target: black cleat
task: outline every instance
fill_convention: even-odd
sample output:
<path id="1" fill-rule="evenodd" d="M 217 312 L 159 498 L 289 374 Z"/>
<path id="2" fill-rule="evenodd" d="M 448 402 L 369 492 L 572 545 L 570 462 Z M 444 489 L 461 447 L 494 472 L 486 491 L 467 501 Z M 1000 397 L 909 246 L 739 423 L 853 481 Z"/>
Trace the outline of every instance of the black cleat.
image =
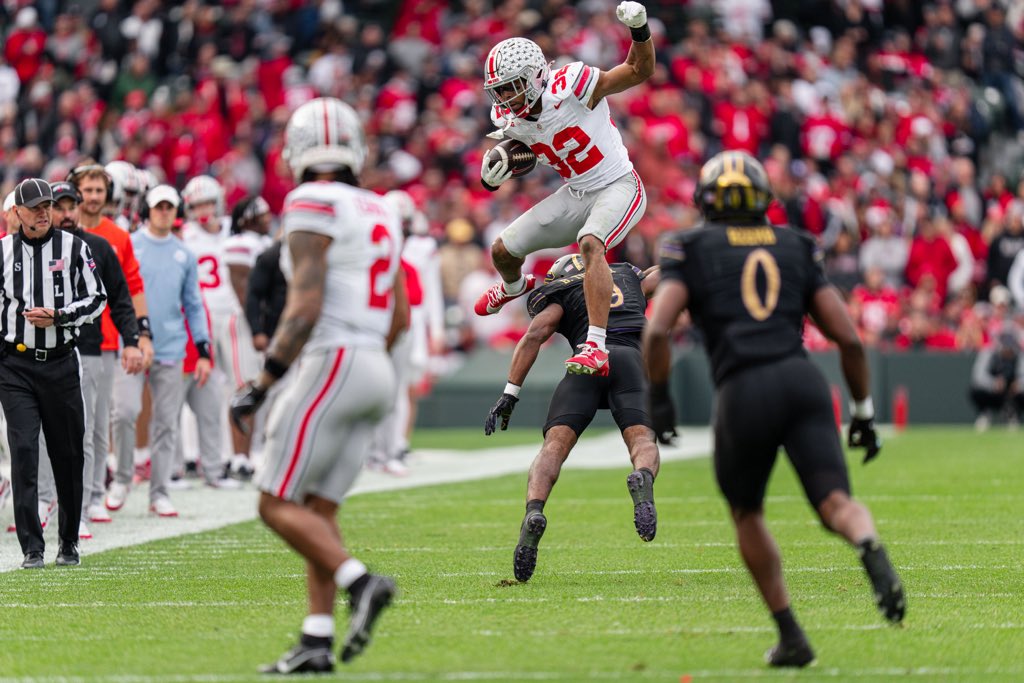
<path id="1" fill-rule="evenodd" d="M 44 556 L 43 552 L 33 551 L 25 554 L 24 559 L 21 565 L 21 569 L 43 569 L 45 565 Z"/>
<path id="2" fill-rule="evenodd" d="M 873 540 L 859 547 L 861 559 L 873 587 L 876 603 L 879 610 L 886 619 L 894 623 L 898 623 L 902 621 L 905 615 L 906 603 L 901 581 L 890 561 L 883 545 L 878 540 Z"/>
<path id="3" fill-rule="evenodd" d="M 657 516 L 653 493 L 653 480 L 649 481 L 644 472 L 634 471 L 627 476 L 627 485 L 634 504 L 634 524 L 637 532 L 641 539 L 646 542 L 652 541 L 655 537 L 657 529 Z"/>
<path id="4" fill-rule="evenodd" d="M 276 662 L 260 667 L 260 673 L 271 674 L 320 673 L 328 673 L 334 670 L 334 656 L 331 650 L 332 640 L 325 637 L 324 644 L 308 645 L 301 642 L 287 652 Z"/>
<path id="5" fill-rule="evenodd" d="M 58 566 L 76 566 L 80 565 L 80 557 L 77 545 L 72 543 L 68 544 L 60 543 L 55 563 Z"/>
<path id="6" fill-rule="evenodd" d="M 792 643 L 785 643 L 781 641 L 765 653 L 765 660 L 771 667 L 792 667 L 801 668 L 812 664 L 815 660 L 815 654 L 806 639 L 802 638 Z"/>
<path id="7" fill-rule="evenodd" d="M 513 569 L 515 578 L 521 582 L 526 582 L 531 578 L 535 570 L 539 543 L 546 528 L 546 518 L 541 511 L 532 511 L 526 515 L 522 524 L 519 540 L 514 553 Z"/>
<path id="8" fill-rule="evenodd" d="M 369 643 L 372 629 L 381 612 L 390 604 L 397 591 L 394 581 L 388 577 L 371 574 L 362 589 L 350 596 L 350 616 L 349 629 L 341 650 L 341 660 L 346 663 L 362 652 Z"/>

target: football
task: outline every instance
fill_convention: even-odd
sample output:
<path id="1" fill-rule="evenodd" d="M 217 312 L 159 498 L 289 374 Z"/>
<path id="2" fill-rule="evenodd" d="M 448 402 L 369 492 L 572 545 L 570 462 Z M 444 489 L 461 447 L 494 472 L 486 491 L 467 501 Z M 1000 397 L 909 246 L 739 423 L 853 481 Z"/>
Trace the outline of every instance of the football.
<path id="1" fill-rule="evenodd" d="M 538 159 L 532 150 L 520 141 L 512 139 L 504 139 L 487 152 L 489 165 L 493 165 L 503 159 L 507 159 L 513 178 L 519 178 L 531 172 L 537 164 Z"/>

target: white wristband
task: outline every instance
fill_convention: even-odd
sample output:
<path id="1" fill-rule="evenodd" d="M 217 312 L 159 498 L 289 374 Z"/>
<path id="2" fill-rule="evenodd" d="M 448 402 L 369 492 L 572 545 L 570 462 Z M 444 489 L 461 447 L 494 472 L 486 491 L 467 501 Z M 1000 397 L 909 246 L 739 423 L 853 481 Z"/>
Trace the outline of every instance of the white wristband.
<path id="1" fill-rule="evenodd" d="M 505 388 L 503 393 L 511 395 L 518 398 L 521 388 L 521 386 L 508 382 Z"/>
<path id="2" fill-rule="evenodd" d="M 870 419 L 874 417 L 874 410 L 872 398 L 869 396 L 862 401 L 850 401 L 850 410 L 853 417 L 860 419 Z"/>

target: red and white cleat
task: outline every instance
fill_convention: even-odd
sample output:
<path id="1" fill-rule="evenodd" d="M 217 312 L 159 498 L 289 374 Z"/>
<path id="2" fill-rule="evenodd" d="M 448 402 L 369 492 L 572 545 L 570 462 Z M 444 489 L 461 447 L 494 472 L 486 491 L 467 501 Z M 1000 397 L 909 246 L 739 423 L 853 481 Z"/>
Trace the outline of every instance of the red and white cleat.
<path id="1" fill-rule="evenodd" d="M 599 349 L 595 343 L 588 341 L 579 345 L 579 352 L 565 362 L 568 372 L 573 374 L 586 375 L 594 375 L 600 377 L 605 377 L 609 375 L 610 367 L 608 353 Z"/>
<path id="2" fill-rule="evenodd" d="M 505 290 L 503 282 L 499 282 L 491 286 L 477 301 L 474 308 L 477 315 L 482 316 L 493 315 L 500 311 L 504 305 L 517 298 L 524 295 L 530 291 L 535 287 L 536 279 L 532 274 L 526 277 L 526 283 L 523 289 L 520 293 L 513 295 L 508 294 Z"/>

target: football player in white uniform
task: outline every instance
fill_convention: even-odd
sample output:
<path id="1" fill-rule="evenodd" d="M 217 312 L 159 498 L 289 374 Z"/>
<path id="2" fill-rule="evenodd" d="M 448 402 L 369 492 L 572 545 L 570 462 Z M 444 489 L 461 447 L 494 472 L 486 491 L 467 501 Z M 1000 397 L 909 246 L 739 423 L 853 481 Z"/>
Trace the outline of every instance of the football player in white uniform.
<path id="1" fill-rule="evenodd" d="M 484 87 L 492 101 L 492 119 L 503 137 L 526 143 L 542 163 L 555 168 L 567 183 L 510 224 L 492 244 L 492 261 L 503 280 L 484 292 L 475 305 L 477 315 L 493 315 L 505 304 L 531 290 L 535 284 L 533 276 L 524 276 L 521 270 L 526 256 L 535 251 L 578 243 L 586 266 L 584 286 L 590 326 L 586 340 L 566 363 L 569 373 L 607 375 L 606 329 L 613 289 L 612 274 L 604 258 L 606 251 L 620 243 L 643 216 L 648 198 L 610 115 L 606 97 L 642 83 L 654 73 L 655 56 L 644 5 L 630 1 L 618 4 L 617 18 L 631 29 L 633 41 L 625 62 L 606 71 L 574 61 L 551 74 L 548 62 L 538 44 L 523 38 L 511 38 L 498 43 L 486 58 Z M 512 176 L 507 159 L 492 164 L 485 153 L 481 173 L 484 186 L 492 191 Z"/>
<path id="2" fill-rule="evenodd" d="M 271 211 L 267 201 L 258 195 L 254 195 L 241 200 L 232 211 L 231 222 L 231 234 L 226 241 L 224 249 L 224 261 L 228 264 L 231 283 L 241 307 L 245 309 L 248 279 L 251 271 L 259 255 L 274 243 L 269 234 L 271 225 Z"/>
<path id="3" fill-rule="evenodd" d="M 408 453 L 410 434 L 416 418 L 417 390 L 427 372 L 430 356 L 444 349 L 444 305 L 440 274 L 440 263 L 437 241 L 428 234 L 429 226 L 426 217 L 418 210 L 412 197 L 404 190 L 392 190 L 383 197 L 401 217 L 405 240 L 402 253 L 403 264 L 415 274 L 417 282 L 414 287 L 410 277 L 410 290 L 415 290 L 416 301 L 410 296 L 410 326 L 408 331 L 400 336 L 391 350 L 398 388 L 395 409 L 382 422 L 376 435 L 374 451 L 368 463 L 369 467 L 399 476 L 407 474 L 406 457 Z"/>
<path id="4" fill-rule="evenodd" d="M 203 387 L 202 391 L 220 391 L 220 401 L 208 400 L 208 405 L 216 404 L 224 407 L 231 394 L 257 375 L 258 360 L 241 306 L 232 284 L 226 248 L 230 232 L 230 219 L 224 215 L 224 191 L 213 177 L 202 175 L 190 180 L 181 193 L 185 207 L 186 222 L 182 229 L 182 240 L 197 257 L 200 289 L 211 320 L 211 339 L 215 371 L 212 380 Z M 249 438 L 244 434 L 232 428 L 231 472 L 245 479 L 251 477 L 253 469 L 249 462 Z M 205 441 L 221 443 L 219 438 L 209 436 Z M 226 412 L 221 408 L 222 422 L 226 421 Z"/>
<path id="5" fill-rule="evenodd" d="M 259 513 L 266 524 L 306 559 L 309 607 L 300 642 L 265 671 L 272 673 L 324 672 L 333 670 L 334 602 L 338 587 L 349 592 L 350 624 L 339 656 L 347 662 L 367 645 L 374 622 L 396 593 L 392 579 L 368 573 L 366 566 L 347 552 L 337 522 L 337 509 L 363 465 L 375 427 L 394 404 L 395 378 L 387 348 L 407 321 L 407 303 L 401 298 L 405 288 L 400 267 L 402 232 L 399 218 L 380 195 L 359 188 L 357 178 L 368 152 L 362 128 L 354 109 L 334 98 L 319 98 L 298 107 L 286 127 L 284 155 L 300 185 L 286 197 L 282 221 L 286 244 L 280 261 L 289 284 L 286 305 L 258 379 L 236 394 L 232 403 L 232 420 L 242 425 L 259 407 L 271 386 L 286 373 L 295 375 L 271 408 L 265 449 L 266 465 L 259 477 L 260 496 Z"/>

